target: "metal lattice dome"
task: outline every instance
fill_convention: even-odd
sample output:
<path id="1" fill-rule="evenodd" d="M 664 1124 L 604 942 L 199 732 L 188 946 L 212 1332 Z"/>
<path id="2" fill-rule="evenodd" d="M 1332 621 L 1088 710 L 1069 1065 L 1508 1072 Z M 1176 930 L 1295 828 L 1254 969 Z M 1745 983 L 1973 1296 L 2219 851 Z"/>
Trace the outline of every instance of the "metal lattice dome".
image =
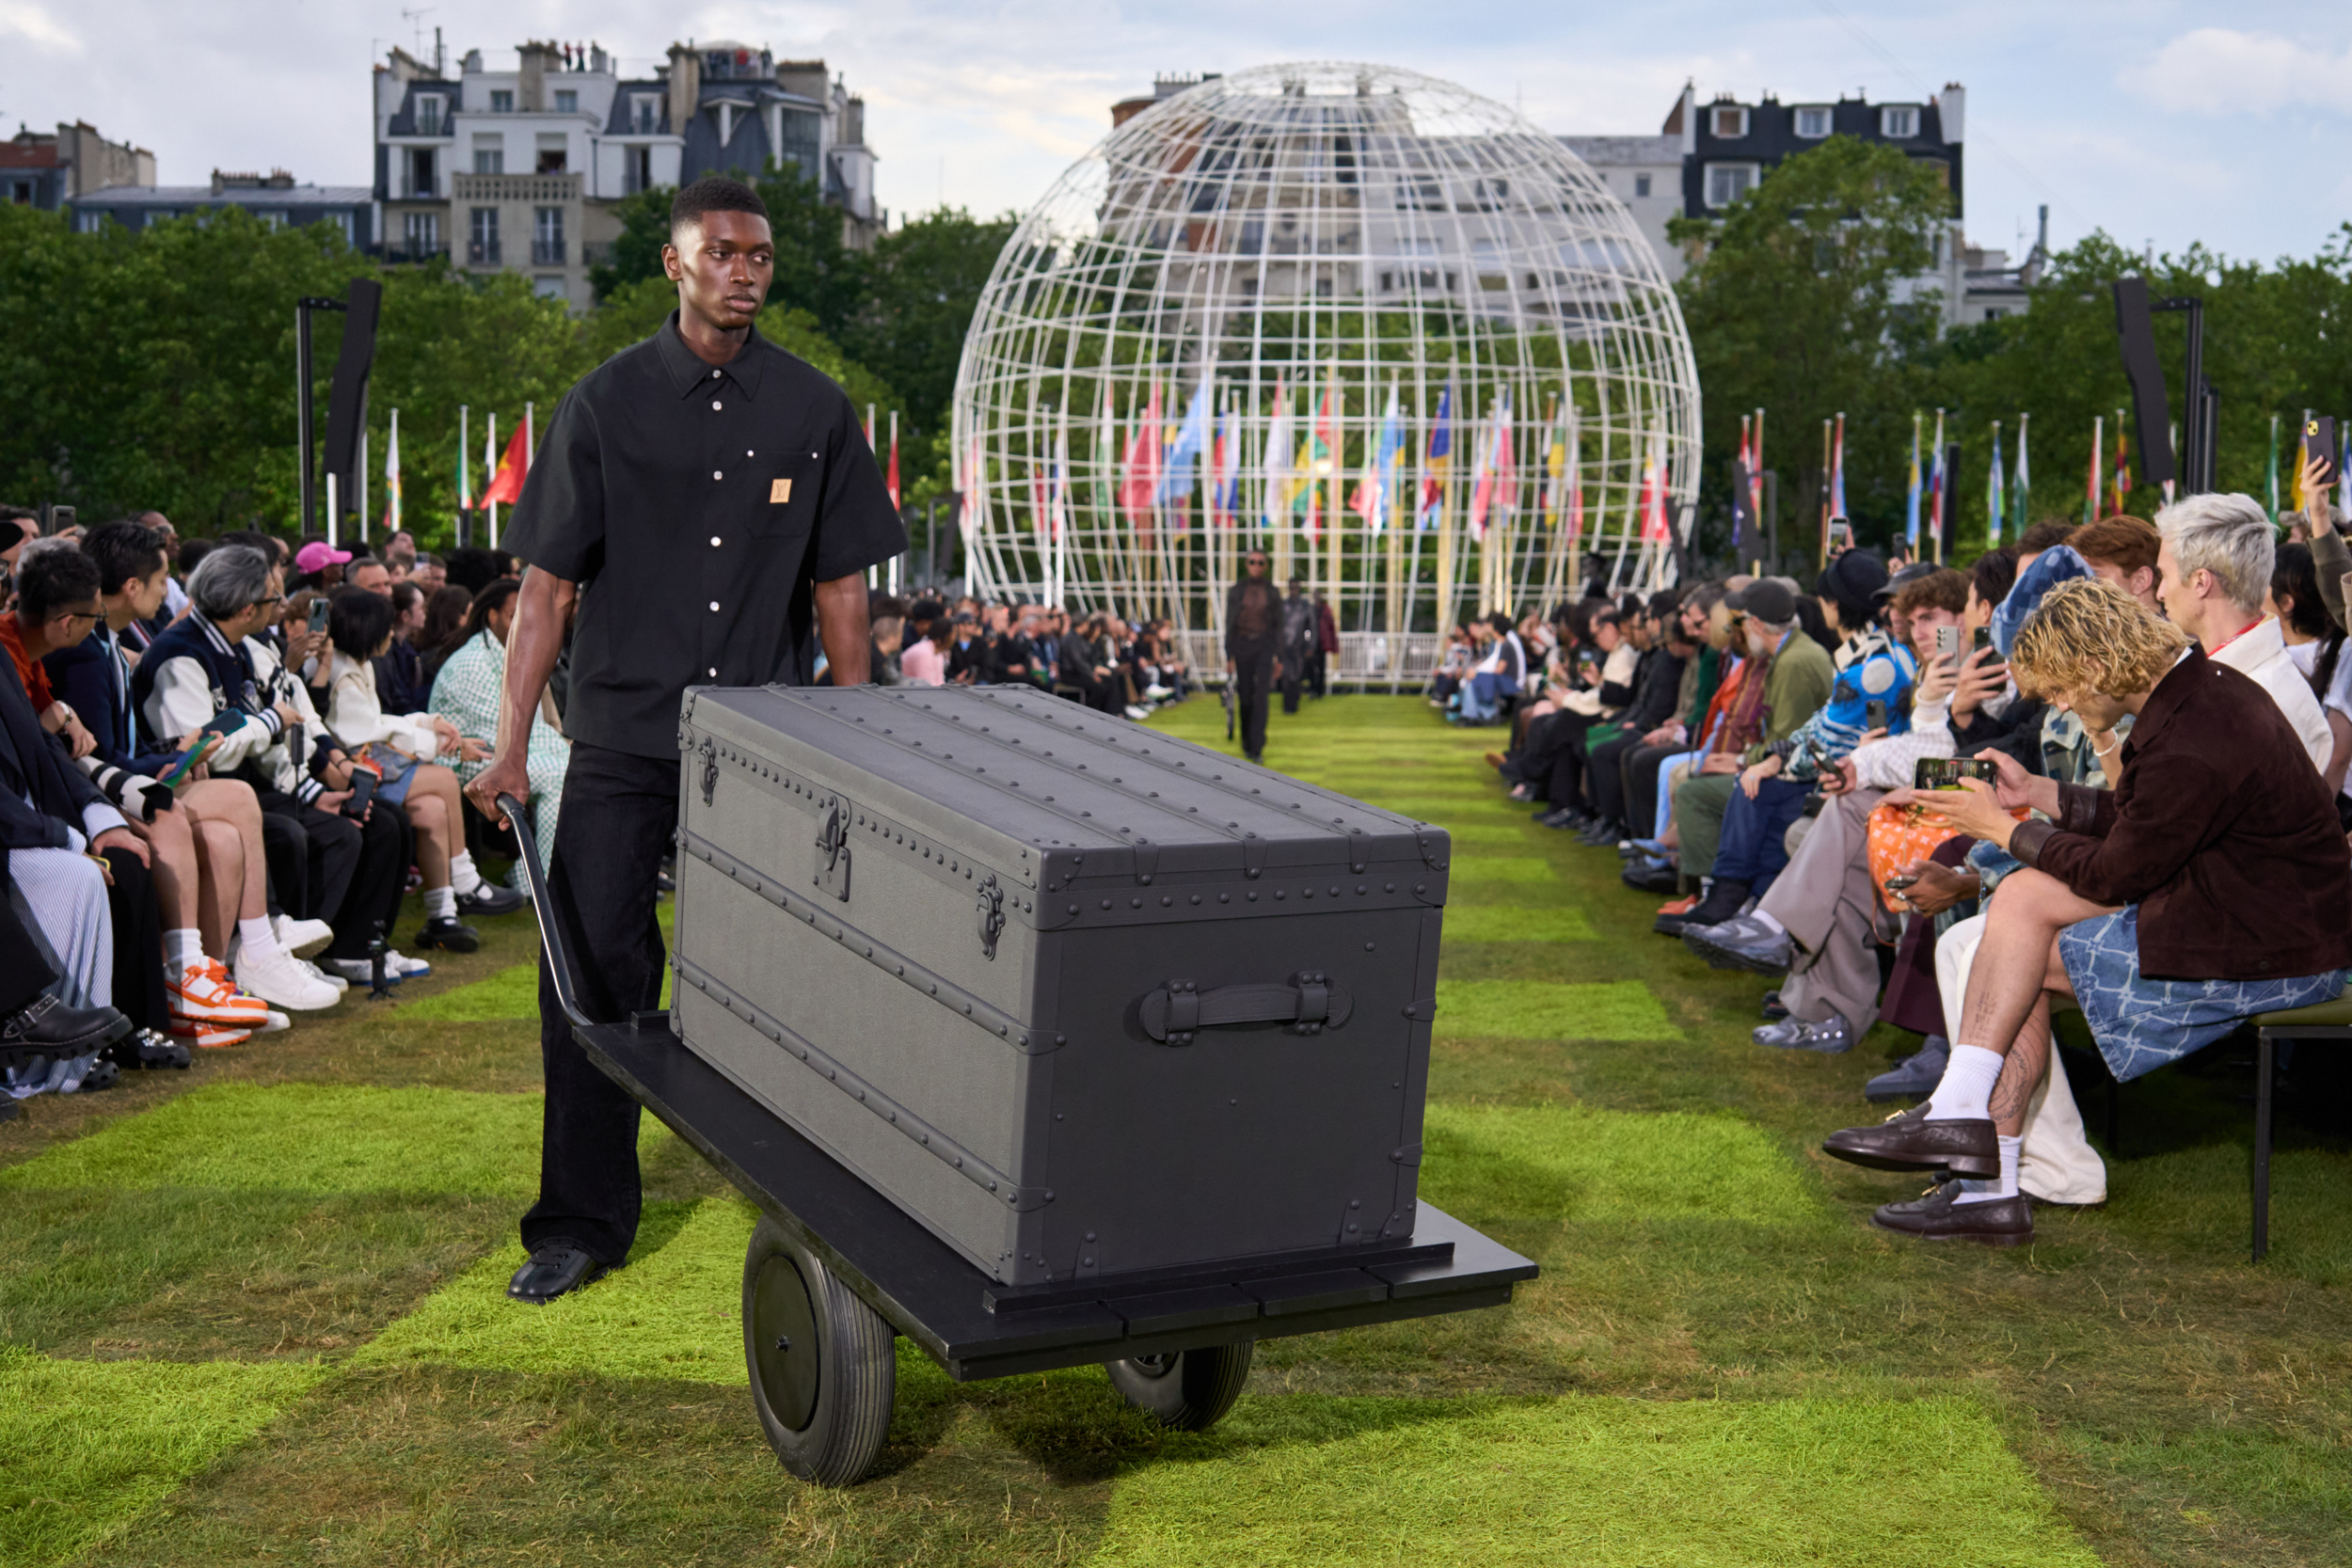
<path id="1" fill-rule="evenodd" d="M 1534 609 L 1578 591 L 1593 556 L 1612 583 L 1646 586 L 1673 571 L 1668 533 L 1688 531 L 1700 455 L 1697 379 L 1677 302 L 1629 212 L 1577 156 L 1505 106 L 1407 70 L 1325 63 L 1272 66 L 1203 81 L 1125 122 L 1064 174 L 1017 228 L 982 294 L 963 349 L 954 404 L 955 466 L 973 582 L 978 591 L 1175 622 L 1201 666 L 1217 665 L 1224 593 L 1245 546 L 1268 547 L 1277 579 L 1303 577 L 1328 600 L 1342 633 L 1342 678 L 1407 679 L 1429 668 L 1446 626 L 1472 611 Z"/>

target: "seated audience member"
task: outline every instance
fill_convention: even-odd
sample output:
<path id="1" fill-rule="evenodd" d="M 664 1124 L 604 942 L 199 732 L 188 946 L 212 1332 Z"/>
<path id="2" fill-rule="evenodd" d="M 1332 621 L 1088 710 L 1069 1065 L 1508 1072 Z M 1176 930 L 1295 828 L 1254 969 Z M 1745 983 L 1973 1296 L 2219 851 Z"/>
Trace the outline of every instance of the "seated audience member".
<path id="1" fill-rule="evenodd" d="M 409 580 L 416 582 L 429 599 L 448 585 L 446 568 L 440 557 L 429 552 L 420 552 L 409 575 Z"/>
<path id="2" fill-rule="evenodd" d="M 1906 734 L 1910 728 L 1907 706 L 1919 667 L 1910 649 L 1894 642 L 1877 622 L 1876 591 L 1887 581 L 1883 566 L 1864 551 L 1847 550 L 1821 573 L 1816 595 L 1825 622 L 1843 635 L 1834 658 L 1836 672 L 1828 699 L 1784 740 L 1767 746 L 1761 758 L 1745 768 L 1726 804 L 1711 885 L 1705 899 L 1684 918 L 1683 934 L 1728 922 L 1769 890 L 1787 862 L 1786 839 L 1816 781 L 1846 758 L 1865 734 Z M 1955 572 L 1950 578 L 1953 597 L 1964 594 L 1964 583 Z"/>
<path id="3" fill-rule="evenodd" d="M 874 618 L 870 625 L 871 652 L 870 657 L 871 679 L 877 686 L 898 687 L 907 684 L 899 662 L 904 628 L 904 618 L 892 613 Z"/>
<path id="4" fill-rule="evenodd" d="M 319 719 L 307 689 L 263 635 L 279 620 L 283 572 L 259 548 L 235 544 L 212 550 L 190 578 L 191 612 L 162 634 L 134 671 L 132 695 L 146 734 L 173 750 L 200 729 L 220 735 L 207 765 L 216 776 L 240 776 L 252 785 L 262 809 L 271 881 L 290 916 L 326 920 L 335 938 L 312 968 L 330 983 L 368 980 L 371 971 L 369 948 L 379 928 L 389 938 L 409 861 L 407 818 L 391 801 L 355 819 L 342 812 L 352 796 L 352 764 L 347 752 Z M 303 626 L 287 630 L 285 657 L 298 666 L 327 643 Z M 396 979 L 429 972 L 429 965 L 394 951 L 387 955 L 387 974 Z"/>
<path id="5" fill-rule="evenodd" d="M 2314 769 L 2325 772 L 2333 752 L 2333 735 L 2303 673 L 2289 656 L 2277 619 L 2265 613 L 2275 558 L 2275 532 L 2262 504 L 2242 494 L 2205 494 L 2188 497 L 2159 513 L 2154 523 L 2162 537 L 2156 591 L 2170 622 L 2198 641 L 2209 659 L 2242 673 L 2269 693 L 2300 739 Z"/>
<path id="6" fill-rule="evenodd" d="M 355 554 L 352 550 L 335 548 L 322 537 L 315 537 L 298 546 L 293 557 L 293 568 L 299 578 L 294 586 L 328 593 L 342 585 Z"/>
<path id="7" fill-rule="evenodd" d="M 1528 669 L 1525 644 L 1508 614 L 1498 612 L 1487 620 L 1493 638 L 1463 690 L 1456 715 L 1457 721 L 1468 724 L 1490 723 L 1499 716 L 1502 700 L 1518 696 L 1524 689 Z M 1286 705 L 1285 712 L 1295 711 L 1295 705 Z M 1307 657 L 1320 657 L 1311 651 Z"/>
<path id="8" fill-rule="evenodd" d="M 1628 819 L 1628 760 L 1640 749 L 1679 737 L 1686 731 L 1681 717 L 1704 706 L 1711 693 L 1718 655 L 1706 637 L 1709 612 L 1720 593 L 1703 584 L 1679 603 L 1669 593 L 1655 596 L 1650 609 L 1654 661 L 1637 671 L 1635 698 L 1612 736 L 1585 738 L 1586 763 L 1583 777 L 1586 815 L 1579 830 L 1579 843 L 1591 847 L 1612 845 L 1634 836 Z M 1553 812 L 1543 819 L 1546 826 L 1567 829 L 1555 798 Z"/>
<path id="9" fill-rule="evenodd" d="M 467 847 L 459 781 L 451 769 L 421 767 L 442 756 L 471 763 L 488 758 L 488 741 L 464 735 L 449 720 L 421 709 L 407 714 L 386 713 L 379 705 L 374 668 L 396 634 L 389 599 L 364 587 L 340 590 L 329 602 L 329 704 L 324 720 L 345 748 L 381 776 L 374 796 L 403 806 L 415 831 L 426 921 L 414 939 L 421 948 L 469 952 L 478 947 L 478 933 L 458 916 L 508 914 L 522 907 L 523 896 L 482 879 Z"/>
<path id="10" fill-rule="evenodd" d="M 393 580 L 387 565 L 380 560 L 365 552 L 365 546 L 355 552 L 356 558 L 344 573 L 343 585 L 367 592 L 389 600 L 392 593 Z"/>
<path id="11" fill-rule="evenodd" d="M 445 587 L 432 593 L 426 602 L 424 625 L 415 639 L 428 694 L 442 664 L 468 636 L 465 630 L 474 597 L 462 589 Z"/>
<path id="12" fill-rule="evenodd" d="M 918 600 L 909 608 L 903 630 L 899 662 L 904 683 L 909 686 L 944 686 L 947 674 L 945 644 L 949 629 L 945 608 L 935 600 Z"/>
<path id="13" fill-rule="evenodd" d="M 265 1003 L 300 1011 L 330 1006 L 341 993 L 290 958 L 294 948 L 326 943 L 333 933 L 320 922 L 270 921 L 262 819 L 253 789 L 240 779 L 206 777 L 200 761 L 175 791 L 159 781 L 183 759 L 181 751 L 140 752 L 131 695 L 134 664 L 119 643 L 120 634 L 158 607 L 167 568 L 159 535 L 137 523 L 118 521 L 91 530 L 82 547 L 104 618 L 83 642 L 50 653 L 44 662 L 58 689 L 66 692 L 97 736 L 97 747 L 81 764 L 129 816 L 132 831 L 147 841 L 161 914 L 162 974 L 168 995 L 168 1029 L 183 1038 L 272 1026 Z M 233 939 L 249 933 L 255 940 L 237 943 L 234 982 L 227 962 Z M 263 927 L 277 941 L 259 940 Z"/>
<path id="14" fill-rule="evenodd" d="M 411 532 L 404 529 L 395 531 L 386 538 L 381 557 L 395 583 L 410 579 L 413 575 L 419 557 L 416 540 Z"/>
<path id="15" fill-rule="evenodd" d="M 425 595 L 416 584 L 405 580 L 392 583 L 389 597 L 396 622 L 392 642 L 373 667 L 379 700 L 386 712 L 409 713 L 423 709 L 429 696 L 431 682 L 423 671 L 421 641 L 426 616 Z"/>
<path id="16" fill-rule="evenodd" d="M 2342 656 L 2346 632 L 2330 618 L 2320 592 L 2311 546 L 2303 544 L 2282 544 L 2277 547 L 2269 605 L 2270 613 L 2278 620 L 2289 655 L 2321 702 L 2334 744 L 2323 774 L 2338 795 L 2340 815 L 2352 815 L 2352 801 L 2342 795 L 2348 765 L 2352 765 L 2352 713 L 2335 692 L 2344 682 L 2346 662 Z"/>
<path id="17" fill-rule="evenodd" d="M 429 711 L 465 736 L 495 738 L 504 677 L 507 641 L 513 623 L 519 580 L 512 577 L 495 579 L 476 594 L 454 643 L 440 664 L 428 701 Z M 528 750 L 532 797 L 527 805 L 543 871 L 548 869 L 569 757 L 569 742 L 553 724 L 551 705 L 544 702 L 533 717 Z M 461 748 L 457 754 L 437 749 L 436 762 L 453 769 L 460 785 L 471 780 L 490 761 L 487 748 Z M 510 879 L 516 889 L 527 886 L 523 868 L 517 864 Z"/>
<path id="18" fill-rule="evenodd" d="M 2137 715 L 2112 792 L 2041 780 L 1997 752 L 1998 783 L 1921 796 L 1953 830 L 1997 845 L 2023 863 L 1994 894 L 1946 1072 L 1927 1103 L 1881 1124 L 1841 1130 L 1823 1142 L 1826 1153 L 1879 1168 L 1947 1171 L 1956 1178 L 1923 1198 L 1882 1206 L 1873 1222 L 1909 1234 L 2013 1245 L 2032 1239 L 2032 1210 L 2018 1186 L 2025 1112 L 2047 1071 L 2053 1001 L 2074 1000 L 2115 1077 L 2127 1081 L 2210 1044 L 2256 1013 L 2315 1004 L 2340 994 L 2352 956 L 2352 874 L 2331 800 L 2296 728 L 2251 678 L 2208 656 L 2178 626 L 2153 619 L 2124 591 L 2102 580 L 2074 580 L 2053 587 L 2017 634 L 2010 659 L 2019 684 L 2077 712 L 2094 733 L 2109 733 L 2122 713 Z M 2208 511 L 2166 534 L 2181 541 L 2184 571 L 2201 576 Z M 2016 807 L 2032 807 L 2048 820 L 2015 821 Z"/>
<path id="19" fill-rule="evenodd" d="M 1740 753 L 1710 752 L 1697 775 L 1688 778 L 1674 796 L 1682 878 L 1711 879 L 1724 818 L 1732 796 L 1743 789 L 1738 774 L 1766 759 L 1777 743 L 1788 740 L 1829 700 L 1836 674 L 1830 653 L 1797 626 L 1798 595 L 1775 578 L 1757 580 L 1729 601 L 1745 615 L 1747 648 L 1753 665 L 1743 686 L 1761 702 L 1756 738 Z M 1693 911 L 1658 917 L 1657 930 L 1676 935 Z M 1764 670 L 1759 690 L 1754 667 Z"/>

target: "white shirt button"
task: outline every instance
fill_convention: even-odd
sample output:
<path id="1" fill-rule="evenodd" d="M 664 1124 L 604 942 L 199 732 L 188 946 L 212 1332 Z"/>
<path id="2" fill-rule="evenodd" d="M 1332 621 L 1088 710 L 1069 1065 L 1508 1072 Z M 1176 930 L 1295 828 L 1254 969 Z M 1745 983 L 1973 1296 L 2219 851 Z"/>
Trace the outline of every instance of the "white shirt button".
<path id="1" fill-rule="evenodd" d="M 747 458 L 755 456 L 755 452 L 748 448 L 746 453 Z"/>
<path id="2" fill-rule="evenodd" d="M 711 373 L 712 378 L 716 379 L 722 376 L 723 371 L 719 369 L 714 369 Z"/>
<path id="3" fill-rule="evenodd" d="M 718 611 L 721 608 L 719 601 L 711 601 L 709 605 L 709 610 L 714 612 Z"/>
<path id="4" fill-rule="evenodd" d="M 722 541 L 721 536 L 712 536 L 710 539 L 711 546 L 715 547 L 721 546 Z"/>
<path id="5" fill-rule="evenodd" d="M 710 406 L 715 411 L 720 411 L 723 407 L 723 403 L 718 400 L 713 400 Z"/>
<path id="6" fill-rule="evenodd" d="M 723 472 L 718 470 L 714 470 L 713 477 L 714 481 L 718 481 L 723 479 Z"/>
<path id="7" fill-rule="evenodd" d="M 708 676 L 715 678 L 717 672 L 714 666 L 708 670 Z"/>

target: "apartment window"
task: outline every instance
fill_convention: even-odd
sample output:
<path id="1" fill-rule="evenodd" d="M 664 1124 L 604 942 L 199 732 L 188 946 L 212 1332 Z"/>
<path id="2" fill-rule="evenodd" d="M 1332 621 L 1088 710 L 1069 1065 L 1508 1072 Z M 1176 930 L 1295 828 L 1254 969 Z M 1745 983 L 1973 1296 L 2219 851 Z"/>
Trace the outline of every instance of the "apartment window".
<path id="1" fill-rule="evenodd" d="M 1889 139 L 1910 139 L 1918 135 L 1918 110 L 1912 106 L 1884 107 L 1880 111 L 1882 135 Z"/>
<path id="2" fill-rule="evenodd" d="M 503 137 L 496 135 L 476 134 L 473 142 L 473 172 L 477 174 L 496 175 L 503 173 Z"/>
<path id="3" fill-rule="evenodd" d="M 146 220 L 148 227 L 175 219 L 181 214 L 178 209 L 170 207 L 156 207 L 149 210 Z"/>
<path id="4" fill-rule="evenodd" d="M 1634 194 L 1637 198 L 1649 198 L 1652 194 L 1652 175 L 1645 173 L 1639 173 L 1634 176 Z"/>
<path id="5" fill-rule="evenodd" d="M 513 113 L 515 106 L 515 95 L 511 89 L 493 89 L 490 93 L 490 108 L 492 113 Z"/>
<path id="6" fill-rule="evenodd" d="M 425 136 L 437 136 L 443 134 L 443 120 L 445 99 L 439 95 L 420 95 L 416 100 L 415 117 L 416 134 Z"/>
<path id="7" fill-rule="evenodd" d="M 2001 319 L 2007 314 L 2007 310 L 1997 308 L 1987 308 L 1984 311 L 1984 319 L 1989 322 Z"/>
<path id="8" fill-rule="evenodd" d="M 469 245 L 468 257 L 469 263 L 494 266 L 501 263 L 499 218 L 499 210 L 493 207 L 475 207 L 470 210 Z"/>
<path id="9" fill-rule="evenodd" d="M 565 172 L 568 139 L 560 134 L 539 135 L 535 148 L 535 173 L 546 174 Z"/>
<path id="10" fill-rule="evenodd" d="M 34 187 L 30 181 L 16 181 L 11 185 L 10 198 L 13 204 L 28 205 L 32 203 Z"/>
<path id="11" fill-rule="evenodd" d="M 253 215 L 265 227 L 272 230 L 284 228 L 288 221 L 288 214 L 284 210 L 273 209 L 255 209 Z"/>
<path id="12" fill-rule="evenodd" d="M 533 280 L 533 291 L 536 295 L 545 298 L 565 298 L 567 293 L 565 280 L 561 275 L 535 275 Z"/>
<path id="13" fill-rule="evenodd" d="M 1798 107 L 1795 113 L 1795 132 L 1798 137 L 1815 139 L 1828 136 L 1832 131 L 1833 110 L 1824 106 Z"/>
<path id="14" fill-rule="evenodd" d="M 437 188 L 435 149 L 409 149 L 407 157 L 408 189 L 405 194 L 413 198 L 430 198 L 437 195 Z"/>
<path id="15" fill-rule="evenodd" d="M 557 90 L 554 94 L 554 108 L 557 113 L 577 113 L 579 108 L 578 94 L 576 90 Z"/>
<path id="16" fill-rule="evenodd" d="M 404 214 L 404 244 L 408 255 L 421 257 L 437 252 L 440 247 L 437 214 L 429 212 L 413 212 Z"/>
<path id="17" fill-rule="evenodd" d="M 623 149 L 624 195 L 632 195 L 640 193 L 654 183 L 651 172 L 651 148 L 633 145 Z"/>
<path id="18" fill-rule="evenodd" d="M 1748 109 L 1734 105 L 1717 105 L 1710 108 L 1712 135 L 1721 139 L 1734 139 L 1746 136 L 1748 129 Z"/>
<path id="19" fill-rule="evenodd" d="M 84 233 L 96 233 L 102 230 L 109 215 L 105 212 L 93 210 L 78 210 L 75 214 L 75 230 Z"/>
<path id="20" fill-rule="evenodd" d="M 337 210 L 326 213 L 321 220 L 333 227 L 347 243 L 354 239 L 353 214 L 348 210 Z M 279 214 L 282 221 L 283 214 Z"/>
<path id="21" fill-rule="evenodd" d="M 1709 164 L 1706 169 L 1705 195 L 1708 207 L 1726 207 L 1736 202 L 1753 189 L 1757 181 L 1758 169 L 1755 164 Z"/>
<path id="22" fill-rule="evenodd" d="M 564 209 L 559 206 L 543 206 L 535 209 L 532 242 L 532 261 L 535 265 L 562 265 L 564 261 Z"/>
<path id="23" fill-rule="evenodd" d="M 650 94 L 632 95 L 630 127 L 635 133 L 644 135 L 655 134 L 658 129 L 660 107 L 659 96 Z"/>

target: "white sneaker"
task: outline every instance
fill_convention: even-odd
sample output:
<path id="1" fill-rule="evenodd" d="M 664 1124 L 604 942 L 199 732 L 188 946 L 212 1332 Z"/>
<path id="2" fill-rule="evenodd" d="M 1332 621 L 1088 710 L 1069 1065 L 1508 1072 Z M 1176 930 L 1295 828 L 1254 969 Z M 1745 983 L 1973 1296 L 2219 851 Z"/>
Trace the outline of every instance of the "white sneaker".
<path id="1" fill-rule="evenodd" d="M 425 960 L 410 958 L 395 950 L 387 949 L 386 958 L 387 975 L 402 978 L 427 976 L 432 971 L 432 965 Z"/>
<path id="2" fill-rule="evenodd" d="M 1153 684 L 1146 689 L 1144 696 L 1152 703 L 1164 702 L 1174 695 L 1173 689 L 1163 685 Z"/>
<path id="3" fill-rule="evenodd" d="M 253 1032 L 257 1034 L 271 1034 L 288 1030 L 291 1026 L 291 1021 L 288 1014 L 272 1009 L 265 1012 L 263 1023 Z"/>
<path id="4" fill-rule="evenodd" d="M 1149 709 L 1137 705 L 1129 705 L 1125 709 L 1125 716 L 1132 721 L 1140 721 L 1148 718 L 1150 714 Z"/>
<path id="5" fill-rule="evenodd" d="M 365 986 L 372 984 L 372 965 L 368 958 L 329 958 L 320 960 L 330 977 L 342 980 L 347 989 L 351 985 Z M 386 975 L 387 982 L 396 984 L 404 977 L 401 972 L 390 963 L 388 957 Z"/>
<path id="6" fill-rule="evenodd" d="M 333 928 L 325 922 L 313 919 L 297 920 L 284 915 L 272 916 L 272 925 L 280 945 L 287 953 L 297 956 L 306 956 L 331 942 L 334 937 Z"/>
<path id="7" fill-rule="evenodd" d="M 342 975 L 321 967 L 316 961 L 296 958 L 295 962 L 310 974 L 333 986 L 339 993 L 348 989 L 349 981 Z"/>
<path id="8" fill-rule="evenodd" d="M 235 972 L 238 988 L 278 1007 L 294 1010 L 317 1010 L 334 1006 L 342 995 L 333 986 L 308 974 L 295 958 L 282 951 L 258 955 L 246 948 L 239 953 Z"/>

